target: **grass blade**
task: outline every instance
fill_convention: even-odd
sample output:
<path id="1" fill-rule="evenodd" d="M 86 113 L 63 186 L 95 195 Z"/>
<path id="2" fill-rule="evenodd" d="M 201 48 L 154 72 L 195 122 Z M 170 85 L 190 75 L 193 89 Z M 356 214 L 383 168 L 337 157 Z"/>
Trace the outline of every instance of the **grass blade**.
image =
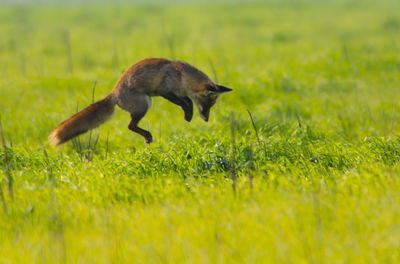
<path id="1" fill-rule="evenodd" d="M 14 200 L 13 189 L 13 179 L 10 168 L 10 163 L 8 157 L 7 148 L 5 140 L 4 135 L 2 124 L 1 115 L 0 116 L 0 131 L 2 142 L 3 147 L 4 151 L 6 164 L 6 168 L 8 179 L 8 189 L 10 197 L 12 201 Z"/>
<path id="2" fill-rule="evenodd" d="M 261 144 L 260 141 L 260 139 L 257 131 L 256 124 L 255 126 L 254 120 L 250 111 L 247 109 L 247 111 L 251 120 L 253 126 L 257 139 L 259 145 Z"/>
<path id="3" fill-rule="evenodd" d="M 236 146 L 235 139 L 235 119 L 234 112 L 232 112 L 231 115 L 231 127 L 232 145 L 232 154 L 231 169 L 232 185 L 234 196 L 236 196 L 236 182 L 237 176 L 235 162 L 236 162 L 235 159 Z"/>

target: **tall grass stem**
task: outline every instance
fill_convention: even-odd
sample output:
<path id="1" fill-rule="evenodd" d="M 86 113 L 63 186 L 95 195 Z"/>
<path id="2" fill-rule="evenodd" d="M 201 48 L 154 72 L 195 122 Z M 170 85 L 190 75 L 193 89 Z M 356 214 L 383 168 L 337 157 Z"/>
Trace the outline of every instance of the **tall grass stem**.
<path id="1" fill-rule="evenodd" d="M 7 148 L 5 140 L 3 128 L 2 123 L 1 114 L 0 117 L 0 131 L 2 142 L 3 147 L 5 156 L 6 168 L 8 179 L 8 189 L 10 197 L 12 201 L 14 200 L 13 187 L 13 179 L 10 168 L 10 162 L 8 157 Z"/>

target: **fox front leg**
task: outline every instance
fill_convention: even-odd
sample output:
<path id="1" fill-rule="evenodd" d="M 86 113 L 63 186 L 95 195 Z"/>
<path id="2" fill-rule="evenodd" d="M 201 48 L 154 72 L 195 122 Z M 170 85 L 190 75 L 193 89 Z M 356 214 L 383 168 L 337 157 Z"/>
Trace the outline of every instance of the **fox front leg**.
<path id="1" fill-rule="evenodd" d="M 193 104 L 192 100 L 188 97 L 183 97 L 185 98 L 181 98 L 186 102 L 186 109 L 184 109 L 185 116 L 185 120 L 189 122 L 190 122 L 193 116 Z"/>
<path id="2" fill-rule="evenodd" d="M 190 98 L 188 97 L 184 97 L 182 98 L 177 96 L 173 93 L 168 93 L 160 95 L 169 101 L 175 104 L 180 106 L 183 109 L 184 113 L 184 117 L 186 121 L 190 122 L 193 116 L 193 104 Z"/>

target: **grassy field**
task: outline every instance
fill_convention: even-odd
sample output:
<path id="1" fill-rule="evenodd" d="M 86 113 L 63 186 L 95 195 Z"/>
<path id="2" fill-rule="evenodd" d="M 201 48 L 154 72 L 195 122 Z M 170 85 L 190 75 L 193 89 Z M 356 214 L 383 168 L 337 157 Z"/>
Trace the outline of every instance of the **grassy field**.
<path id="1" fill-rule="evenodd" d="M 400 60 L 400 1 L 294 1 L 157 4 L 84 4 L 0 5 L 0 113 L 7 149 L 7 162 L 4 150 L 0 152 L 0 181 L 4 199 L 0 213 L 0 263 L 400 263 Z M 133 63 L 147 57 L 164 57 L 187 61 L 235 91 L 221 97 L 213 109 L 208 124 L 202 121 L 196 111 L 192 123 L 187 123 L 180 108 L 160 98 L 154 98 L 153 107 L 140 124 L 153 133 L 154 143 L 146 145 L 141 137 L 128 130 L 129 114 L 118 109 L 113 119 L 98 129 L 60 147 L 51 147 L 47 141 L 48 134 L 57 124 L 92 102 L 92 92 L 95 85 L 95 101 L 107 95 L 122 72 Z M 232 160 L 231 113 L 235 115 L 235 169 L 238 180 L 232 181 Z M 7 164 L 13 180 L 13 200 L 10 194 Z M 254 117 L 254 129 L 247 109 Z"/>

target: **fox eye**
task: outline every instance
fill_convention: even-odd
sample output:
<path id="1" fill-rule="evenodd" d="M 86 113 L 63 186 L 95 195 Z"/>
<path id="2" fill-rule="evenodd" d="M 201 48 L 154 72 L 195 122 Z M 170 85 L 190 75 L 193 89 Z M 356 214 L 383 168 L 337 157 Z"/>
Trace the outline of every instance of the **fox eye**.
<path id="1" fill-rule="evenodd" d="M 214 86 L 210 85 L 207 87 L 207 89 L 208 91 L 213 92 L 217 92 L 217 90 Z"/>

